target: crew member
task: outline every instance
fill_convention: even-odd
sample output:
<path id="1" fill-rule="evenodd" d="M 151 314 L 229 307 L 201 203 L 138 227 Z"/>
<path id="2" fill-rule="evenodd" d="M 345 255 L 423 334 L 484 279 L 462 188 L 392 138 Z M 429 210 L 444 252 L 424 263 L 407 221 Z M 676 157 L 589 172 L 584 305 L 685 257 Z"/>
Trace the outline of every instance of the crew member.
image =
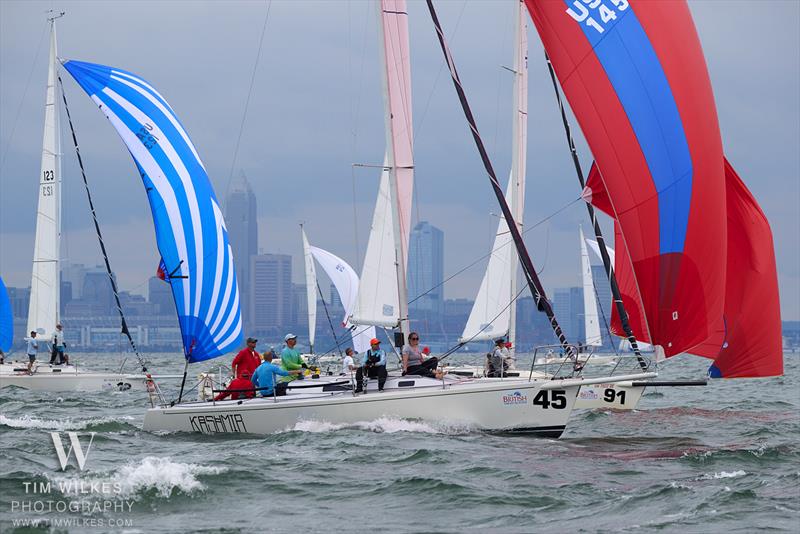
<path id="1" fill-rule="evenodd" d="M 26 351 L 29 358 L 29 362 L 27 368 L 29 375 L 32 371 L 32 367 L 34 362 L 35 362 L 38 351 L 38 340 L 36 339 L 37 333 L 36 331 L 31 331 L 29 337 L 25 337 L 24 339 L 27 343 Z"/>
<path id="2" fill-rule="evenodd" d="M 302 369 L 288 371 L 272 363 L 274 354 L 273 352 L 266 352 L 264 355 L 264 360 L 256 370 L 252 377 L 252 382 L 255 387 L 260 390 L 261 395 L 265 397 L 274 395 L 278 396 L 282 396 L 286 394 L 288 384 L 285 382 L 277 382 L 276 375 L 286 377 L 302 373 Z"/>
<path id="3" fill-rule="evenodd" d="M 253 384 L 250 379 L 251 374 L 246 370 L 241 372 L 241 376 L 233 379 L 225 390 L 219 393 L 213 400 L 218 401 L 223 400 L 230 396 L 232 400 L 237 400 L 241 398 L 252 398 L 255 396 L 255 392 Z"/>
<path id="4" fill-rule="evenodd" d="M 488 354 L 488 369 L 487 376 L 495 378 L 498 377 L 503 377 L 507 368 L 506 359 L 508 352 L 504 345 L 505 345 L 505 339 L 501 338 L 495 340 L 495 347 L 492 353 Z"/>
<path id="5" fill-rule="evenodd" d="M 415 375 L 431 377 L 436 377 L 435 370 L 438 365 L 438 360 L 436 357 L 426 358 L 420 349 L 419 342 L 420 340 L 418 332 L 411 332 L 408 337 L 409 343 L 403 347 L 402 356 L 403 375 L 411 374 Z"/>
<path id="6" fill-rule="evenodd" d="M 64 338 L 63 326 L 60 323 L 56 325 L 56 331 L 52 334 L 51 343 L 52 346 L 50 364 L 60 365 L 65 363 L 68 364 L 68 357 L 65 352 L 66 345 Z"/>
<path id="7" fill-rule="evenodd" d="M 252 376 L 255 370 L 261 364 L 261 360 L 256 349 L 257 339 L 250 337 L 248 337 L 246 341 L 246 347 L 241 350 L 234 358 L 232 362 L 232 370 L 234 378 L 240 378 L 244 372 L 248 372 L 248 376 Z"/>
<path id="8" fill-rule="evenodd" d="M 287 371 L 295 371 L 300 370 L 300 373 L 291 373 L 296 376 L 293 376 L 283 380 L 287 382 L 294 380 L 297 378 L 303 379 L 302 371 L 307 370 L 307 365 L 303 361 L 299 351 L 295 348 L 297 341 L 297 336 L 290 333 L 285 336 L 286 347 L 284 347 L 281 353 L 281 367 Z"/>
<path id="9" fill-rule="evenodd" d="M 370 342 L 371 348 L 365 352 L 362 362 L 362 366 L 357 369 L 356 376 L 356 393 L 363 391 L 363 379 L 365 370 L 368 377 L 373 378 L 378 377 L 378 390 L 382 392 L 388 375 L 386 369 L 386 354 L 380 347 L 380 341 L 376 338 L 372 338 Z"/>
<path id="10" fill-rule="evenodd" d="M 352 372 L 357 370 L 353 357 L 354 351 L 352 348 L 348 347 L 345 351 L 345 354 L 342 361 L 342 369 L 340 374 L 350 376 Z"/>

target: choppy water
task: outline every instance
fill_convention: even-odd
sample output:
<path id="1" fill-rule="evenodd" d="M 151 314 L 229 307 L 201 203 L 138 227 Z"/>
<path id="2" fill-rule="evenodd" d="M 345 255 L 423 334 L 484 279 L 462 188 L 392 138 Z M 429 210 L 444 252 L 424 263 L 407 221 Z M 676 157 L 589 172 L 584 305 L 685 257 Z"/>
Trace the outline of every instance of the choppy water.
<path id="1" fill-rule="evenodd" d="M 54 531 L 188 532 L 193 531 L 371 531 L 460 532 L 470 530 L 512 532 L 661 530 L 691 532 L 749 532 L 762 528 L 798 532 L 800 526 L 800 378 L 798 355 L 786 355 L 786 377 L 763 380 L 718 381 L 705 388 L 649 389 L 636 412 L 576 412 L 562 440 L 496 435 L 412 421 L 382 419 L 346 426 L 307 421 L 269 438 L 196 435 L 156 435 L 140 431 L 146 397 L 144 393 L 40 394 L 17 390 L 0 390 L 0 532 L 13 530 L 15 521 L 47 519 Z M 49 431 L 78 431 L 85 448 L 89 432 L 96 433 L 84 470 L 61 471 Z M 661 379 L 702 378 L 706 361 L 682 356 L 663 367 Z M 152 359 L 159 372 L 180 371 L 180 358 L 163 355 Z M 95 367 L 114 368 L 117 358 L 88 355 L 81 358 Z M 77 502 L 84 510 L 61 512 L 57 508 Z M 33 483 L 50 483 L 50 490 L 34 494 Z M 75 493 L 75 481 L 83 481 L 86 494 Z"/>

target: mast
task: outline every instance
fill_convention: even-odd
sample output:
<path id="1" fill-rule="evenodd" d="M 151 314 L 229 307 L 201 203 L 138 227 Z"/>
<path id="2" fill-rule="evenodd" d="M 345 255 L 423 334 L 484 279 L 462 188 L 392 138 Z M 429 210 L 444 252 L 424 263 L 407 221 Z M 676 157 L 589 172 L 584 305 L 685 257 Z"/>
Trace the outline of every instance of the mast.
<path id="1" fill-rule="evenodd" d="M 453 83 L 476 145 L 489 178 L 490 184 L 501 208 L 503 215 L 508 223 L 509 230 L 517 250 L 527 283 L 539 311 L 543 311 L 546 315 L 554 332 L 563 350 L 568 354 L 574 355 L 575 351 L 573 346 L 569 344 L 559 324 L 526 248 L 518 227 L 510 208 L 507 203 L 498 182 L 491 162 L 480 135 L 455 66 L 453 59 L 447 44 L 433 4 L 431 0 L 426 0 L 434 24 L 443 54 L 448 65 Z"/>
<path id="2" fill-rule="evenodd" d="M 60 316 L 60 278 L 61 200 L 61 146 L 59 112 L 56 98 L 57 66 L 58 58 L 55 20 L 64 15 L 51 12 L 48 18 L 51 24 L 50 39 L 50 46 L 41 165 L 39 177 L 39 194 L 37 214 L 27 331 L 43 331 L 47 337 L 54 331 Z"/>
<path id="3" fill-rule="evenodd" d="M 383 71 L 382 82 L 385 116 L 386 152 L 386 166 L 388 171 L 390 202 L 391 207 L 398 297 L 398 326 L 406 342 L 410 329 L 408 311 L 407 268 L 412 194 L 413 188 L 413 153 L 409 56 L 408 17 L 405 0 L 379 0 L 379 40 Z"/>
<path id="4" fill-rule="evenodd" d="M 307 304 L 309 337 L 310 353 L 314 354 L 315 330 L 316 324 L 317 302 L 316 294 L 317 290 L 317 279 L 315 271 L 314 259 L 310 247 L 302 222 L 300 225 L 303 244 L 303 250 L 305 265 L 306 291 L 307 295 Z"/>
<path id="5" fill-rule="evenodd" d="M 515 41 L 514 62 L 512 144 L 512 166 L 510 178 L 512 182 L 509 187 L 511 193 L 511 210 L 521 234 L 523 224 L 527 145 L 528 85 L 528 74 L 527 57 L 528 53 L 527 32 L 527 20 L 526 7 L 523 0 L 519 0 L 515 12 Z M 513 344 L 509 351 L 512 357 L 516 349 L 516 304 L 515 300 L 517 293 L 518 256 L 516 250 L 512 249 L 510 267 L 510 298 L 508 341 Z"/>

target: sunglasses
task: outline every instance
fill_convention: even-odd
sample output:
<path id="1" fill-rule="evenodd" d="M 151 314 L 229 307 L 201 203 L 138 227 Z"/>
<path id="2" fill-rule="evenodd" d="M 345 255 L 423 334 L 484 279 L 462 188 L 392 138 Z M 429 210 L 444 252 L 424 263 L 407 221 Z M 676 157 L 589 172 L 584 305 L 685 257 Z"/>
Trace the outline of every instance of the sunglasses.
<path id="1" fill-rule="evenodd" d="M 419 338 L 417 337 L 411 337 L 408 339 L 413 340 L 419 340 Z"/>

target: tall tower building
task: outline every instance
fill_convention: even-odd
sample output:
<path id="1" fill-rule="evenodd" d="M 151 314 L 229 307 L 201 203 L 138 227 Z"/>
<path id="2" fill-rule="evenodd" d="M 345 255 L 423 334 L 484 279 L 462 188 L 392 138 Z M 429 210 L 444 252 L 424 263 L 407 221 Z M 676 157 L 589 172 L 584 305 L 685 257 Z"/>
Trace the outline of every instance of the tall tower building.
<path id="1" fill-rule="evenodd" d="M 583 343 L 585 338 L 583 295 L 583 291 L 582 287 L 573 287 L 569 288 L 556 288 L 553 293 L 553 298 L 552 307 L 558 321 L 569 343 L 576 344 L 579 342 Z"/>
<path id="2" fill-rule="evenodd" d="M 409 307 L 413 328 L 418 324 L 422 323 L 418 328 L 425 330 L 439 323 L 443 312 L 444 295 L 442 283 L 444 278 L 444 235 L 441 230 L 425 221 L 421 221 L 412 230 L 409 243 L 408 274 L 408 293 L 410 302 Z"/>
<path id="3" fill-rule="evenodd" d="M 252 255 L 249 268 L 251 277 L 250 282 L 251 295 L 249 313 L 251 318 L 250 327 L 252 332 L 271 332 L 277 335 L 292 324 L 292 312 L 291 307 L 293 290 L 292 281 L 292 259 L 291 255 L 275 254 Z"/>
<path id="4" fill-rule="evenodd" d="M 252 293 L 250 267 L 251 269 L 251 258 L 257 254 L 258 240 L 257 213 L 256 199 L 244 172 L 240 171 L 238 175 L 232 181 L 229 192 L 225 200 L 225 207 L 224 214 L 240 291 L 240 300 L 243 323 L 246 331 L 251 325 L 252 317 L 251 312 L 251 297 Z"/>

